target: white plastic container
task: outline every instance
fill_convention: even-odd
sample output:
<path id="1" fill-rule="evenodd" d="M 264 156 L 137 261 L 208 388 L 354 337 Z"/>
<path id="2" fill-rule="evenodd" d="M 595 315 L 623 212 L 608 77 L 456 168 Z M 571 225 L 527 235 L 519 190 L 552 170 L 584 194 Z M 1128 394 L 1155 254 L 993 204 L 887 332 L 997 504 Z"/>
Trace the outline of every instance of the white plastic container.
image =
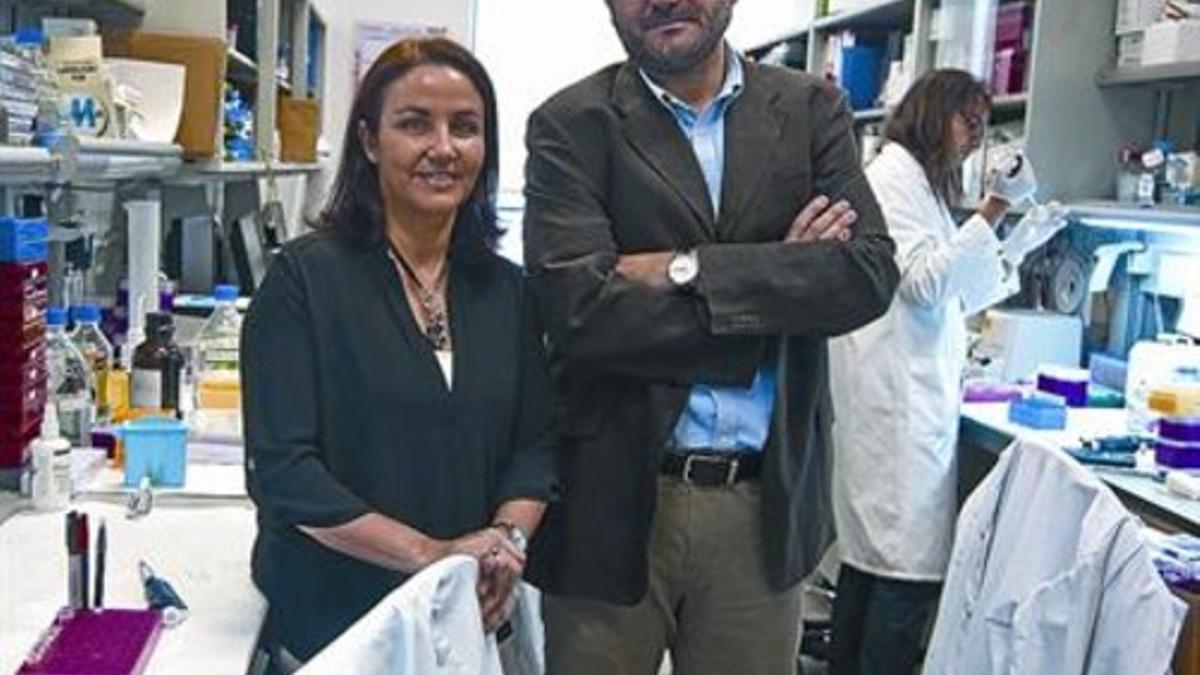
<path id="1" fill-rule="evenodd" d="M 53 510 L 66 508 L 69 503 L 72 489 L 71 482 L 71 473 L 70 443 L 60 436 L 56 412 L 53 405 L 47 405 L 42 424 L 40 437 L 31 444 L 32 466 L 32 477 L 30 487 L 30 495 L 34 508 L 38 510 Z"/>
<path id="2" fill-rule="evenodd" d="M 1200 371 L 1200 346 L 1171 341 L 1170 336 L 1163 336 L 1159 341 L 1142 341 L 1135 344 L 1129 354 L 1125 394 L 1129 431 L 1133 433 L 1150 433 L 1158 416 L 1149 407 L 1150 392 L 1156 387 L 1178 384 L 1183 385 L 1194 384 L 1186 380 L 1185 373 Z"/>

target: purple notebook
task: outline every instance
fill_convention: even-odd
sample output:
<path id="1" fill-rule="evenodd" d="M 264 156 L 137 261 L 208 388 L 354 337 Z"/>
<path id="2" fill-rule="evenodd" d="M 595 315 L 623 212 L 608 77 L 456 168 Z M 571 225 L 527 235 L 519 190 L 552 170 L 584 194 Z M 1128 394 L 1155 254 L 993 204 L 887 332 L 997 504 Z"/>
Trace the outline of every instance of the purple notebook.
<path id="1" fill-rule="evenodd" d="M 143 671 L 149 659 L 162 627 L 161 613 L 156 610 L 128 610 L 120 609 L 80 610 L 62 609 L 32 650 L 16 675 L 135 675 Z"/>

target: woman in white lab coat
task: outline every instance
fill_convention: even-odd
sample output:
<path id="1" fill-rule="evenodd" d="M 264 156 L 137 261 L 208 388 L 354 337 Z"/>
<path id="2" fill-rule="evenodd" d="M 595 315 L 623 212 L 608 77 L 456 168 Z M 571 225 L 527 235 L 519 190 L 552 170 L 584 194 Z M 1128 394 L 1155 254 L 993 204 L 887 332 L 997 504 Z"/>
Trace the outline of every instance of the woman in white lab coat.
<path id="1" fill-rule="evenodd" d="M 956 508 L 956 446 L 961 377 L 967 355 L 966 317 L 1018 291 L 1017 268 L 1026 253 L 1043 244 L 1063 223 L 1060 216 L 1038 206 L 1001 242 L 994 229 L 1010 205 L 1031 197 L 1036 187 L 1029 161 L 1017 154 L 989 176 L 989 193 L 978 212 L 958 227 L 949 208 L 961 200 L 961 162 L 980 146 L 990 103 L 986 88 L 965 71 L 939 70 L 926 75 L 915 83 L 885 124 L 883 149 L 865 170 L 897 247 L 896 259 L 903 277 L 891 307 L 879 320 L 830 343 L 831 378 L 836 414 L 833 500 L 842 564 L 834 607 L 834 673 L 913 673 L 920 657 L 919 642 L 933 613 L 951 549 Z"/>

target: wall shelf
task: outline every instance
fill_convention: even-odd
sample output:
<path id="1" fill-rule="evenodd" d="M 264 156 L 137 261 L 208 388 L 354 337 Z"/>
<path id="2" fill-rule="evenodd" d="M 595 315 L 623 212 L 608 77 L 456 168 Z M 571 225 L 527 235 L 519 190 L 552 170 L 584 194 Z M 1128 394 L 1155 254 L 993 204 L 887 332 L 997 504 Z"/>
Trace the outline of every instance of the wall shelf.
<path id="1" fill-rule="evenodd" d="M 889 109 L 884 107 L 875 108 L 852 111 L 855 122 L 867 123 L 881 121 L 887 116 Z"/>
<path id="2" fill-rule="evenodd" d="M 779 45 L 788 42 L 806 42 L 809 38 L 809 26 L 803 26 L 790 31 L 778 37 L 771 39 L 745 50 L 746 54 L 757 56 L 765 54 Z"/>
<path id="3" fill-rule="evenodd" d="M 1132 204 L 1109 201 L 1094 200 L 1069 204 L 1068 209 L 1073 220 L 1090 227 L 1105 229 L 1111 229 L 1200 234 L 1200 206 L 1181 206 L 1159 205 L 1144 207 Z"/>
<path id="4" fill-rule="evenodd" d="M 913 0 L 877 0 L 866 5 L 816 19 L 813 24 L 813 28 L 818 31 L 830 31 L 848 28 L 887 27 L 905 25 L 911 23 Z"/>
<path id="5" fill-rule="evenodd" d="M 1118 87 L 1148 85 L 1155 85 L 1173 82 L 1193 80 L 1200 81 L 1200 61 L 1160 65 L 1118 68 L 1106 68 L 1097 73 L 1095 80 L 1097 85 L 1103 87 Z"/>
<path id="6" fill-rule="evenodd" d="M 1028 94 L 1024 92 L 1020 93 L 997 96 L 992 100 L 992 108 L 993 112 L 1000 111 L 1006 112 L 1019 110 L 1025 108 L 1028 102 Z"/>
<path id="7" fill-rule="evenodd" d="M 161 180 L 174 174 L 182 166 L 181 149 L 178 145 L 95 139 L 81 140 L 68 140 L 53 148 L 9 146 L 0 146 L 0 185 L 9 186 L 66 185 L 110 185 L 121 182 L 140 180 Z"/>
<path id="8" fill-rule="evenodd" d="M 55 178 L 57 182 L 76 184 L 109 184 L 117 182 L 141 180 L 161 180 L 175 174 L 182 165 L 182 150 L 180 146 L 172 144 L 96 139 L 79 140 L 78 145 L 60 155 L 60 175 Z"/>
<path id="9" fill-rule="evenodd" d="M 66 15 L 90 18 L 102 24 L 110 26 L 134 26 L 141 22 L 146 9 L 146 0 L 10 0 L 5 4 L 18 7 L 33 13 L 46 15 L 64 10 Z"/>
<path id="10" fill-rule="evenodd" d="M 42 147 L 0 146 L 0 186 L 14 186 L 49 183 L 57 172 L 58 160 Z"/>
<path id="11" fill-rule="evenodd" d="M 267 177 L 271 173 L 280 176 L 308 175 L 320 172 L 325 167 L 321 162 L 311 163 L 273 163 L 269 171 L 266 163 L 245 161 L 233 162 L 218 161 L 202 163 L 185 163 L 177 175 L 170 178 L 167 182 L 173 185 L 196 185 L 254 180 Z"/>

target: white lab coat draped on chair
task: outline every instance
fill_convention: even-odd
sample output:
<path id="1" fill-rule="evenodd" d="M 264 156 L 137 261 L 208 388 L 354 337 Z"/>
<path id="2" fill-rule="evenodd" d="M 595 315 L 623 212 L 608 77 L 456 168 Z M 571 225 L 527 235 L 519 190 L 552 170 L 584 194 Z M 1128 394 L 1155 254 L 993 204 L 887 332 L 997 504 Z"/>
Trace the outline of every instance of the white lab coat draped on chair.
<path id="1" fill-rule="evenodd" d="M 969 497 L 960 515 L 947 578 L 923 675 L 1160 675 L 1168 672 L 1186 606 L 1171 594 L 1152 564 L 1141 525 L 1096 476 L 1057 449 L 1019 440 L 1006 450 L 993 470 Z"/>

